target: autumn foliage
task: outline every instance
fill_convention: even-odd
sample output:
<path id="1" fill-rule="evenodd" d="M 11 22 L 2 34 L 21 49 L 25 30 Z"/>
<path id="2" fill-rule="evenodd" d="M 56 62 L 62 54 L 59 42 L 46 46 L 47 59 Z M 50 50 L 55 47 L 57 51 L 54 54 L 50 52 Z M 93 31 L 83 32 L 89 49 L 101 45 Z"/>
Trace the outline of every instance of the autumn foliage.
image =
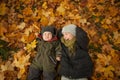
<path id="1" fill-rule="evenodd" d="M 118 0 L 1 0 L 0 5 L 0 57 L 0 80 L 26 80 L 26 78 L 28 71 L 28 67 L 36 53 L 35 49 L 36 47 L 36 42 L 37 44 L 36 38 L 41 29 L 41 27 L 43 27 L 47 25 L 54 25 L 58 29 L 62 28 L 65 25 L 71 23 L 75 24 L 80 27 L 81 27 L 87 32 L 90 39 L 89 49 L 89 53 L 94 63 L 94 69 L 93 76 L 90 78 L 93 80 L 120 80 L 120 1 Z"/>

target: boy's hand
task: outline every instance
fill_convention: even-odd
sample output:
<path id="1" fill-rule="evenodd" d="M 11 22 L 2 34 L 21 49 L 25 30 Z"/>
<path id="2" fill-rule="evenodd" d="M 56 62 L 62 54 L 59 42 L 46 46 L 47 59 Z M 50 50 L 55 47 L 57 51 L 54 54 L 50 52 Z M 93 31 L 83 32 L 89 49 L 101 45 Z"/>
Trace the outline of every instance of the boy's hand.
<path id="1" fill-rule="evenodd" d="M 60 61 L 61 59 L 61 57 L 59 56 L 55 58 L 57 59 L 55 60 Z"/>

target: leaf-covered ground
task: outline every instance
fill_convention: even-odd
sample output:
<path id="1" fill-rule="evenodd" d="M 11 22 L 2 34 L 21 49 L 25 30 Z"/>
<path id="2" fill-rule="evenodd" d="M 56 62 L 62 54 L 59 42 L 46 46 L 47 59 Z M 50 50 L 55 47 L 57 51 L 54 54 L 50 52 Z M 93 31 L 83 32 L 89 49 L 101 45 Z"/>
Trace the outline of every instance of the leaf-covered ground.
<path id="1" fill-rule="evenodd" d="M 90 39 L 89 50 L 90 48 L 89 53 L 94 63 L 94 69 L 93 76 L 90 78 L 93 80 L 120 80 L 120 1 L 118 0 L 1 0 L 0 3 L 0 57 L 0 80 L 26 80 L 26 77 L 28 72 L 28 68 L 32 60 L 36 53 L 35 49 L 37 41 L 35 40 L 42 27 L 48 25 L 54 25 L 58 29 L 62 28 L 65 25 L 71 23 L 75 24 L 81 27 L 87 32 Z"/>

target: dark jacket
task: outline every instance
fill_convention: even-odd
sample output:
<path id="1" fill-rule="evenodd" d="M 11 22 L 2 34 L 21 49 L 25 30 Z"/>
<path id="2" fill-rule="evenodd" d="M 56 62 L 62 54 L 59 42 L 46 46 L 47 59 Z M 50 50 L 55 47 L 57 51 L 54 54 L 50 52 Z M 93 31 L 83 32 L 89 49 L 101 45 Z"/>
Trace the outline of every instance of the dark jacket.
<path id="1" fill-rule="evenodd" d="M 38 41 L 37 48 L 37 54 L 34 59 L 31 65 L 33 67 L 47 72 L 51 72 L 54 71 L 54 70 L 56 66 L 56 61 L 57 63 L 56 59 L 56 55 L 57 56 L 61 55 L 61 48 L 60 41 L 55 37 L 50 41 L 47 42 L 42 39 L 40 35 L 39 38 L 36 40 Z"/>
<path id="2" fill-rule="evenodd" d="M 75 55 L 71 57 L 70 58 L 68 54 L 69 54 L 68 48 L 62 43 L 62 56 L 60 64 L 61 64 L 60 71 L 60 73 L 61 75 L 66 77 L 75 79 L 80 78 L 86 78 L 91 76 L 92 74 L 93 68 L 93 64 L 91 59 L 88 53 L 88 49 L 87 46 L 88 48 L 89 39 L 86 32 L 82 29 L 78 27 L 76 29 L 76 44 L 75 42 L 76 46 Z"/>

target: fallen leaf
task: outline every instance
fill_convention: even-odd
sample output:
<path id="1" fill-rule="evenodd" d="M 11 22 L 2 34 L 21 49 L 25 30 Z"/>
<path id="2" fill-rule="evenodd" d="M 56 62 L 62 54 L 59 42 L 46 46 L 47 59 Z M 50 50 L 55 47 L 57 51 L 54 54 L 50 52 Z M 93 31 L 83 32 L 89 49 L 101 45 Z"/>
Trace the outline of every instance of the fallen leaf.
<path id="1" fill-rule="evenodd" d="M 7 61 L 4 65 L 1 65 L 1 70 L 2 72 L 8 70 L 12 70 L 13 71 L 14 69 L 13 65 L 11 65 L 12 62 L 11 61 Z"/>
<path id="2" fill-rule="evenodd" d="M 12 64 L 13 66 L 18 68 L 19 70 L 18 75 L 17 73 L 18 77 L 19 78 L 23 77 L 22 76 L 25 72 L 25 67 L 30 64 L 29 60 L 30 58 L 30 54 L 32 53 L 30 53 L 26 55 L 24 51 L 25 50 L 21 50 L 19 51 L 15 54 L 19 54 L 17 55 L 18 56 L 14 55 L 14 60 Z"/>
<path id="3" fill-rule="evenodd" d="M 116 7 L 112 6 L 110 6 L 109 9 L 110 13 L 109 11 L 109 15 L 113 16 L 113 17 L 117 15 L 119 12 L 117 11 L 119 11 Z"/>
<path id="4" fill-rule="evenodd" d="M 3 36 L 5 35 L 3 34 L 7 32 L 7 29 L 2 25 L 4 24 L 0 23 L 0 36 L 4 37 Z"/>
<path id="5" fill-rule="evenodd" d="M 42 16 L 40 21 L 43 26 L 44 26 L 48 25 L 49 21 L 48 18 L 47 18 L 44 16 Z"/>
<path id="6" fill-rule="evenodd" d="M 2 15 L 2 16 L 6 14 L 8 9 L 9 8 L 7 8 L 5 3 L 0 3 L 0 15 Z"/>
<path id="7" fill-rule="evenodd" d="M 59 15 L 63 15 L 64 17 L 65 13 L 65 9 L 66 11 L 64 4 L 62 2 L 59 7 L 58 7 L 56 11 L 57 11 Z"/>
<path id="8" fill-rule="evenodd" d="M 25 23 L 23 22 L 21 23 L 19 23 L 21 24 L 16 26 L 21 30 L 23 30 L 25 27 Z"/>
<path id="9" fill-rule="evenodd" d="M 33 12 L 31 8 L 29 7 L 25 7 L 27 8 L 23 9 L 23 15 L 24 15 L 28 16 L 33 14 Z"/>
<path id="10" fill-rule="evenodd" d="M 47 2 L 45 2 L 42 4 L 42 8 L 47 9 Z"/>
<path id="11" fill-rule="evenodd" d="M 3 72 L 0 72 L 0 80 L 5 80 L 5 77 Z"/>
<path id="12" fill-rule="evenodd" d="M 111 60 L 111 56 L 109 55 L 106 56 L 105 54 L 97 54 L 98 59 L 97 60 L 98 64 L 100 64 L 104 66 L 109 65 Z"/>
<path id="13" fill-rule="evenodd" d="M 29 44 L 26 45 L 25 50 L 27 50 L 29 52 L 33 50 L 36 46 L 37 42 L 35 39 L 34 41 Z"/>
<path id="14" fill-rule="evenodd" d="M 114 43 L 116 44 L 120 44 L 120 33 L 117 31 L 112 33 L 114 33 L 113 40 L 114 38 Z"/>

